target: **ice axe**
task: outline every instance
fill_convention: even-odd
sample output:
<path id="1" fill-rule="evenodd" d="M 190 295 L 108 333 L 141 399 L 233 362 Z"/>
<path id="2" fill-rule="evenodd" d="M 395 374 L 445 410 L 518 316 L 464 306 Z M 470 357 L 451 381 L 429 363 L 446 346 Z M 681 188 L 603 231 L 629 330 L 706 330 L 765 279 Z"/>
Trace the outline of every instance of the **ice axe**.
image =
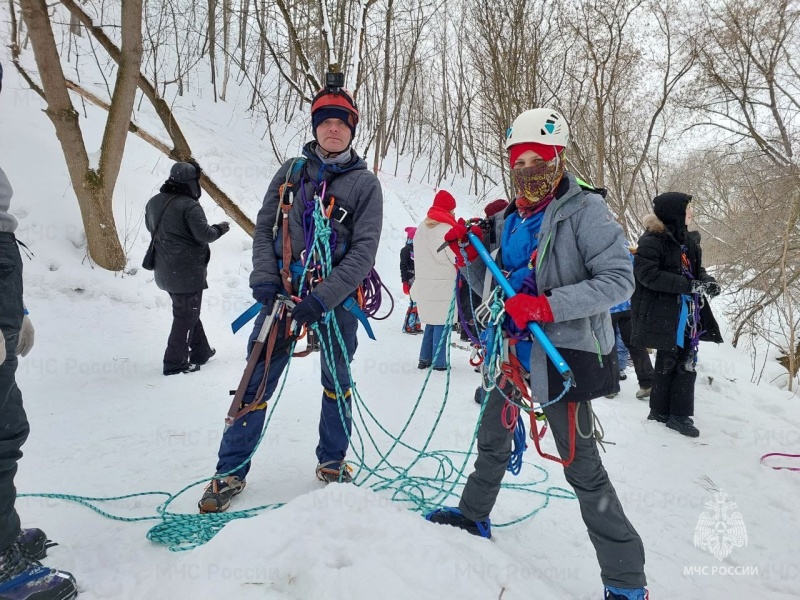
<path id="1" fill-rule="evenodd" d="M 573 373 L 566 362 L 541 328 L 536 322 L 528 322 L 527 328 L 541 346 L 551 361 L 569 386 L 571 387 L 576 385 Z M 508 299 L 517 294 L 511 285 L 479 238 L 469 230 L 466 235 L 468 239 L 505 294 Z M 439 249 L 440 251 L 449 244 L 445 242 Z"/>
<path id="2" fill-rule="evenodd" d="M 272 308 L 262 324 L 248 357 L 247 363 L 236 391 L 227 415 L 225 419 L 225 432 L 238 419 L 242 417 L 258 406 L 265 393 L 267 377 L 269 373 L 271 358 L 277 338 L 278 329 L 275 325 L 279 321 L 283 311 L 294 307 L 295 303 L 290 297 L 283 295 L 277 295 Z M 241 407 L 242 401 L 256 365 L 260 359 L 261 353 L 266 344 L 265 372 L 253 402 Z"/>

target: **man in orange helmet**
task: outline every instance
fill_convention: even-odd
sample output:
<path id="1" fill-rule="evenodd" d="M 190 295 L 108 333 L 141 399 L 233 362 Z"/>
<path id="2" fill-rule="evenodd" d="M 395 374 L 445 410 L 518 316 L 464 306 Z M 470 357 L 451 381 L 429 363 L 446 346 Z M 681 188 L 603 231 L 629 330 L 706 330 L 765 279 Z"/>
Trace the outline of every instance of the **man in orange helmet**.
<path id="1" fill-rule="evenodd" d="M 225 511 L 232 497 L 242 491 L 250 465 L 249 460 L 263 429 L 267 404 L 289 359 L 292 336 L 287 334 L 286 320 L 294 328 L 318 326 L 321 340 L 334 339 L 328 352 L 320 352 L 323 389 L 316 474 L 322 482 L 353 481 L 345 461 L 351 429 L 349 364 L 356 350 L 358 323 L 364 317 L 355 300 L 358 288 L 374 266 L 382 225 L 382 193 L 380 184 L 351 146 L 359 119 L 359 110 L 349 91 L 332 82 L 316 94 L 311 107 L 313 139 L 304 146 L 301 158 L 291 159 L 278 170 L 269 187 L 257 219 L 253 245 L 253 270 L 249 278 L 254 298 L 263 305 L 250 338 L 249 351 L 279 294 L 301 295 L 301 300 L 277 322 L 278 335 L 266 369 L 266 350 L 254 369 L 240 407 L 255 406 L 225 431 L 219 449 L 216 473 L 199 503 L 200 512 Z M 315 249 L 314 209 L 320 203 L 325 209 L 332 232 L 329 241 L 332 271 L 323 278 L 313 269 L 320 265 Z M 287 201 L 289 189 L 294 197 L 290 206 Z"/>

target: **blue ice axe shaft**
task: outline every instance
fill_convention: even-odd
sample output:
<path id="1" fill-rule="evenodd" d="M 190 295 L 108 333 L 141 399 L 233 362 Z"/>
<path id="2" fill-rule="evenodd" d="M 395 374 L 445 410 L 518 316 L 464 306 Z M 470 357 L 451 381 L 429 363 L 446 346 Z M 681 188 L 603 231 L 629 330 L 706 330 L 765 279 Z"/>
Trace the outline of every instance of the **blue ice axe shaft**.
<path id="1" fill-rule="evenodd" d="M 574 375 L 566 362 L 541 328 L 536 322 L 528 322 L 527 328 L 538 342 L 564 379 L 569 382 L 571 386 L 575 385 Z M 512 287 L 479 238 L 473 233 L 468 231 L 467 236 L 470 242 L 476 250 L 483 261 L 508 298 L 515 296 L 516 294 Z"/>

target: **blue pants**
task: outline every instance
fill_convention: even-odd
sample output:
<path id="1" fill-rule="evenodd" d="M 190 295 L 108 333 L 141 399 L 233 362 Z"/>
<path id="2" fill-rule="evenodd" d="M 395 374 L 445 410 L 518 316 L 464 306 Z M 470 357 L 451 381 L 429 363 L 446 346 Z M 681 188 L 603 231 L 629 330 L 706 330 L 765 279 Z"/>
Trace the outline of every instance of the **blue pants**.
<path id="1" fill-rule="evenodd" d="M 619 327 L 615 327 L 616 350 L 618 357 L 620 371 L 624 371 L 626 369 L 630 355 L 628 349 L 624 343 Z"/>
<path id="2" fill-rule="evenodd" d="M 340 305 L 333 310 L 346 350 L 346 357 L 331 326 L 320 324 L 321 343 L 328 344 L 328 333 L 330 329 L 333 369 L 325 358 L 325 350 L 320 352 L 322 386 L 334 396 L 336 380 L 344 394 L 350 390 L 350 379 L 347 367 L 356 352 L 358 319 Z M 223 435 L 219 450 L 216 471 L 219 475 L 234 470 L 231 474 L 245 480 L 251 463 L 242 464 L 250 457 L 261 434 L 266 416 L 266 407 L 253 410 L 235 422 Z M 323 392 L 321 413 L 319 425 L 319 442 L 316 451 L 318 463 L 344 460 L 348 448 L 351 429 L 350 397 L 348 393 L 346 399 L 332 399 Z M 275 325 L 279 328 L 275 349 L 272 356 L 263 401 L 270 399 L 288 362 L 289 345 L 284 340 L 285 320 Z M 253 402 L 265 370 L 265 348 L 260 361 L 256 366 L 243 399 L 244 406 Z M 257 317 L 248 344 L 248 354 L 267 315 L 267 310 L 262 310 Z"/>
<path id="3" fill-rule="evenodd" d="M 445 325 L 426 325 L 423 336 L 419 357 L 419 361 L 429 364 L 433 363 L 434 368 L 447 369 L 447 350 L 445 346 L 449 343 L 449 339 L 450 327 Z M 436 357 L 434 361 L 434 353 L 436 353 Z"/>

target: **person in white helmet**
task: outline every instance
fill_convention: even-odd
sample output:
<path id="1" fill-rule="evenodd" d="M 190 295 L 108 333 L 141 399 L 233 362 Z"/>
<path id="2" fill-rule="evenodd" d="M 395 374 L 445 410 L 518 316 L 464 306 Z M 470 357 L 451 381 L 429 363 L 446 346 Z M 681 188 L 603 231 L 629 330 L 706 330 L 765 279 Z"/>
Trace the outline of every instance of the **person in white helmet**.
<path id="1" fill-rule="evenodd" d="M 522 366 L 521 376 L 529 378 L 531 398 L 542 406 L 563 462 L 565 475 L 580 503 L 581 513 L 597 555 L 607 600 L 645 600 L 644 548 L 640 537 L 624 514 L 620 501 L 602 464 L 595 439 L 590 401 L 619 390 L 618 366 L 609 308 L 631 296 L 635 284 L 622 230 L 600 195 L 580 186 L 575 177 L 564 168 L 570 130 L 563 116 L 553 109 L 540 108 L 522 112 L 508 131 L 506 143 L 516 197 L 505 212 L 505 222 L 497 260 L 517 294 L 506 301 L 505 336 L 520 340 L 510 347 Z M 441 507 L 425 516 L 432 522 L 455 526 L 484 537 L 491 537 L 490 513 L 496 501 L 511 454 L 515 421 L 509 429 L 503 421 L 508 399 L 519 393 L 507 382 L 501 391 L 499 383 L 487 396 L 478 435 L 478 455 L 457 507 Z M 561 376 L 540 346 L 525 333 L 530 321 L 538 322 L 571 368 L 576 384 L 564 394 Z M 457 224 L 447 237 L 464 238 L 467 228 Z"/>

